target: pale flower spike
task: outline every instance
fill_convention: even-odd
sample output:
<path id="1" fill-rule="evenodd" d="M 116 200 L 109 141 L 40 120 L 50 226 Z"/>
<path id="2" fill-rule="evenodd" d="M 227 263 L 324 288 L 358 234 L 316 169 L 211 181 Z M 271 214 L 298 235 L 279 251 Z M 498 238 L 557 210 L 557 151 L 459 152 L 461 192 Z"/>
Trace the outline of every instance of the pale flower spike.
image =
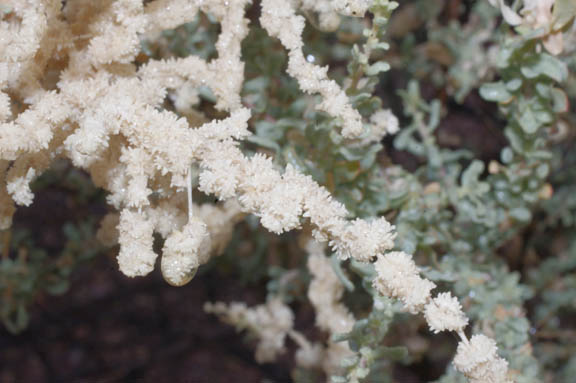
<path id="1" fill-rule="evenodd" d="M 336 275 L 325 253 L 325 246 L 309 238 L 305 249 L 309 254 L 307 266 L 312 278 L 308 288 L 308 297 L 316 312 L 316 325 L 331 336 L 351 331 L 355 321 L 354 316 L 348 310 L 345 305 L 340 302 L 344 292 L 344 287 Z M 326 345 L 320 365 L 327 375 L 340 375 L 343 371 L 340 361 L 353 355 L 352 351 L 346 342 L 334 342 L 329 338 Z"/>
<path id="2" fill-rule="evenodd" d="M 358 138 L 363 132 L 362 119 L 358 111 L 353 108 L 345 93 L 334 80 L 327 79 L 327 67 L 320 67 L 311 63 L 306 60 L 302 51 L 303 45 L 302 34 L 306 20 L 301 16 L 297 15 L 291 1 L 281 0 L 263 0 L 261 5 L 262 9 L 260 20 L 261 24 L 271 36 L 279 38 L 280 42 L 288 51 L 288 67 L 287 72 L 298 81 L 300 88 L 307 93 L 319 93 L 324 100 L 316 107 L 320 110 L 324 111 L 330 115 L 341 119 L 343 125 L 342 136 L 349 138 Z M 340 5 L 339 10 L 343 12 L 365 12 L 368 7 L 351 8 L 350 4 L 341 4 L 346 2 L 339 1 Z M 359 2 L 349 2 L 355 6 Z"/>
<path id="3" fill-rule="evenodd" d="M 513 383 L 507 377 L 507 361 L 497 356 L 497 349 L 495 341 L 481 334 L 472 336 L 470 340 L 463 341 L 459 343 L 454 361 L 454 366 L 468 377 L 470 383 Z"/>
<path id="4" fill-rule="evenodd" d="M 266 304 L 261 305 L 249 308 L 242 302 L 234 302 L 228 305 L 221 302 L 213 303 L 205 303 L 204 308 L 205 312 L 216 314 L 224 321 L 235 326 L 240 331 L 246 330 L 258 339 L 258 343 L 255 356 L 257 361 L 260 363 L 270 362 L 275 360 L 277 356 L 285 351 L 285 339 L 293 330 L 294 315 L 289 307 L 283 303 L 279 297 L 269 298 Z"/>

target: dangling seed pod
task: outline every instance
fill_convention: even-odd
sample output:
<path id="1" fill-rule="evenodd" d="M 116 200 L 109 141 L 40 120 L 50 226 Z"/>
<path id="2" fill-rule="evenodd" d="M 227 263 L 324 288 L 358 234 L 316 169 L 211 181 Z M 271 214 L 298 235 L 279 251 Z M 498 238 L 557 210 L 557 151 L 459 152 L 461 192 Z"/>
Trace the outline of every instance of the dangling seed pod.
<path id="1" fill-rule="evenodd" d="M 183 286 L 192 280 L 200 264 L 206 262 L 210 247 L 210 238 L 205 224 L 196 218 L 192 218 L 181 230 L 175 231 L 168 236 L 165 242 L 161 262 L 161 268 L 162 274 L 167 283 L 174 286 Z"/>

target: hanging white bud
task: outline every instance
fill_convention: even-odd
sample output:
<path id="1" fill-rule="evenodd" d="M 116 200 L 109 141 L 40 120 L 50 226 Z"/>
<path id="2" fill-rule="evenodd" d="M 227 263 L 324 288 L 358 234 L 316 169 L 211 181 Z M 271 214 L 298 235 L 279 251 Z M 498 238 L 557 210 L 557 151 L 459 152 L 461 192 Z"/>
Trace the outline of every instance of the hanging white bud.
<path id="1" fill-rule="evenodd" d="M 117 258 L 120 270 L 129 277 L 142 276 L 146 275 L 153 270 L 157 255 L 153 250 L 153 224 L 144 213 L 132 211 L 128 209 L 124 209 L 121 213 L 118 228 L 119 236 L 120 252 Z"/>
<path id="2" fill-rule="evenodd" d="M 210 244 L 210 238 L 205 224 L 200 220 L 193 218 L 180 230 L 172 232 L 165 241 L 161 263 L 161 269 L 164 279 L 170 284 L 174 286 L 182 286 L 188 283 L 194 276 L 200 264 L 205 262 L 209 256 Z"/>

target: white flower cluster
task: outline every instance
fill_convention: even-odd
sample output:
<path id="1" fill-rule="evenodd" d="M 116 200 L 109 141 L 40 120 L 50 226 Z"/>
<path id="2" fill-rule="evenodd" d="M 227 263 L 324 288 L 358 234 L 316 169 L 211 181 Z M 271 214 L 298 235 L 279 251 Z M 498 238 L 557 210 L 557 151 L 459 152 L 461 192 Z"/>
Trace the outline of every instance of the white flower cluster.
<path id="1" fill-rule="evenodd" d="M 341 119 L 343 126 L 342 132 L 343 136 L 353 138 L 360 136 L 363 131 L 362 119 L 359 113 L 351 105 L 345 93 L 334 80 L 329 80 L 327 76 L 328 67 L 320 67 L 308 62 L 305 58 L 302 50 L 303 46 L 302 34 L 305 24 L 304 17 L 297 15 L 291 1 L 281 0 L 262 0 L 262 13 L 260 19 L 261 24 L 271 36 L 278 37 L 283 46 L 289 51 L 287 72 L 298 81 L 300 88 L 306 93 L 318 93 L 323 97 L 323 101 L 316 108 Z M 358 17 L 364 14 L 368 7 L 360 5 L 360 3 L 368 4 L 367 2 L 351 1 L 336 1 L 339 5 L 338 10 L 358 13 Z"/>
<path id="2" fill-rule="evenodd" d="M 431 294 L 431 290 L 435 288 L 435 284 L 419 276 L 419 271 L 411 256 L 403 252 L 391 252 L 384 255 L 379 255 L 377 260 L 374 264 L 377 273 L 377 277 L 374 281 L 374 287 L 379 290 L 382 294 L 394 297 L 399 299 L 403 302 L 406 309 L 414 314 L 420 312 L 429 301 Z"/>
<path id="3" fill-rule="evenodd" d="M 469 379 L 470 383 L 513 383 L 507 377 L 507 362 L 503 359 L 497 356 L 497 349 L 495 341 L 483 335 L 473 335 L 469 341 L 461 341 L 457 349 L 457 353 L 453 363 L 456 369 L 464 373 Z"/>
<path id="4" fill-rule="evenodd" d="M 121 212 L 118 228 L 119 234 L 120 252 L 117 259 L 121 270 L 127 275 L 132 277 L 137 276 L 146 275 L 153 270 L 157 255 L 152 249 L 154 224 L 144 214 L 126 209 Z"/>
<path id="5" fill-rule="evenodd" d="M 392 135 L 396 134 L 399 130 L 399 122 L 396 116 L 388 109 L 384 109 L 376 112 L 370 117 L 371 129 L 370 134 L 367 141 L 372 142 L 379 142 L 387 135 Z"/>
<path id="6" fill-rule="evenodd" d="M 315 241 L 310 240 L 307 246 L 307 250 L 309 254 L 307 265 L 312 277 L 308 290 L 308 297 L 316 311 L 316 324 L 323 330 L 334 334 L 347 332 L 351 330 L 355 320 L 353 316 L 348 310 L 340 301 L 344 292 L 344 288 L 333 270 L 329 260 L 324 254 L 324 246 Z"/>
<path id="7" fill-rule="evenodd" d="M 293 314 L 290 308 L 283 303 L 280 298 L 271 298 L 265 304 L 249 308 L 243 302 L 234 302 L 228 305 L 221 302 L 213 303 L 206 303 L 204 309 L 206 312 L 215 314 L 219 316 L 221 320 L 236 327 L 238 331 L 246 331 L 258 340 L 258 344 L 256 350 L 256 359 L 259 363 L 270 362 L 275 360 L 277 356 L 285 351 L 285 340 L 287 335 L 292 331 L 293 325 Z M 310 350 L 314 354 L 315 350 Z M 314 356 L 307 355 L 312 358 Z"/>
<path id="8" fill-rule="evenodd" d="M 309 255 L 307 265 L 312 278 L 308 288 L 308 297 L 316 312 L 316 326 L 332 335 L 344 333 L 351 331 L 355 321 L 354 317 L 340 301 L 344 292 L 343 286 L 334 272 L 329 260 L 325 255 L 325 246 L 310 239 L 305 247 Z M 341 360 L 353 355 L 346 342 L 333 342 L 328 340 L 321 365 L 328 376 L 335 375 L 342 373 Z"/>
<path id="9" fill-rule="evenodd" d="M 390 252 L 384 255 L 380 255 L 374 264 L 377 274 L 373 283 L 375 288 L 383 294 L 394 297 L 402 301 L 406 309 L 413 313 L 423 312 L 430 329 L 434 333 L 445 331 L 455 331 L 461 339 L 458 346 L 458 352 L 454 362 L 455 368 L 465 374 L 473 383 L 507 383 L 507 361 L 497 356 L 497 349 L 495 341 L 483 335 L 475 335 L 469 340 L 463 332 L 468 323 L 468 319 L 462 311 L 462 307 L 456 298 L 449 293 L 440 293 L 433 299 L 430 291 L 435 288 L 435 284 L 420 277 L 418 268 L 410 255 L 403 252 Z"/>
<path id="10" fill-rule="evenodd" d="M 10 227 L 15 204 L 28 205 L 34 200 L 28 184 L 58 158 L 68 158 L 73 164 L 89 173 L 95 185 L 108 191 L 108 202 L 121 213 L 106 218 L 99 236 L 111 243 L 118 235 L 120 269 L 128 276 L 147 275 L 154 267 L 157 256 L 152 249 L 154 232 L 166 239 L 161 266 L 168 282 L 177 285 L 185 283 L 200 264 L 207 261 L 210 252 L 221 250 L 242 213 L 251 213 L 261 218 L 262 225 L 276 234 L 299 228 L 305 219 L 310 222 L 315 240 L 328 243 L 339 256 L 369 263 L 376 258 L 378 277 L 374 283 L 381 293 L 398 297 L 412 313 L 424 310 L 432 331 L 461 330 L 467 322 L 453 298 L 443 295 L 431 300 L 432 282 L 422 279 L 409 254 L 392 252 L 395 229 L 384 219 L 348 221 L 346 209 L 311 178 L 288 166 L 282 174 L 275 169 L 271 160 L 260 154 L 247 158 L 238 147 L 238 142 L 247 137 L 250 111 L 242 107 L 239 94 L 243 81 L 241 42 L 248 32 L 248 22 L 244 14 L 248 0 L 113 0 L 105 1 L 75 0 L 4 0 L 0 13 L 0 230 Z M 364 122 L 336 82 L 327 78 L 327 70 L 304 60 L 302 36 L 304 18 L 296 14 L 298 5 L 311 4 L 305 1 L 262 0 L 261 24 L 271 36 L 278 37 L 289 52 L 288 73 L 297 79 L 302 90 L 322 96 L 319 108 L 342 121 L 344 137 L 361 137 Z M 196 57 L 149 61 L 137 67 L 140 35 L 149 36 L 192 20 L 199 10 L 211 14 L 222 24 L 217 44 L 218 57 L 208 62 Z M 292 327 L 292 313 L 275 299 L 254 312 L 241 305 L 208 307 L 211 311 L 220 312 L 258 333 L 264 341 L 257 358 L 264 361 L 282 349 L 284 334 Z M 216 108 L 228 113 L 228 117 L 192 128 L 187 120 L 161 108 L 169 90 L 185 95 L 198 86 L 208 86 L 216 97 Z M 323 310 L 340 311 L 339 326 L 346 329 L 352 319 L 338 303 L 338 287 L 332 295 L 323 295 L 324 284 L 336 287 L 323 259 L 311 257 L 321 267 L 314 283 L 320 291 L 311 295 L 320 312 L 322 326 L 336 330 L 336 322 L 322 314 Z M 223 207 L 194 207 L 188 203 L 189 217 L 185 217 L 184 191 L 190 195 L 190 167 L 195 164 L 200 168 L 199 189 L 226 201 Z M 369 4 L 365 0 L 334 0 L 330 12 L 361 16 Z M 373 125 L 386 120 L 386 131 L 395 130 L 391 116 L 375 115 Z M 478 372 L 459 363 L 457 367 L 470 376 Z"/>
<path id="11" fill-rule="evenodd" d="M 462 311 L 461 305 L 456 297 L 452 297 L 450 292 L 438 294 L 425 308 L 424 313 L 427 322 L 431 330 L 435 333 L 447 330 L 450 331 L 461 332 L 468 325 L 468 319 Z"/>
<path id="12" fill-rule="evenodd" d="M 395 228 L 384 218 L 382 217 L 375 220 L 369 221 L 358 219 L 343 227 L 337 233 L 337 239 L 330 242 L 333 248 L 342 259 L 353 258 L 363 261 L 368 262 L 377 255 L 393 248 L 396 234 L 393 230 Z"/>

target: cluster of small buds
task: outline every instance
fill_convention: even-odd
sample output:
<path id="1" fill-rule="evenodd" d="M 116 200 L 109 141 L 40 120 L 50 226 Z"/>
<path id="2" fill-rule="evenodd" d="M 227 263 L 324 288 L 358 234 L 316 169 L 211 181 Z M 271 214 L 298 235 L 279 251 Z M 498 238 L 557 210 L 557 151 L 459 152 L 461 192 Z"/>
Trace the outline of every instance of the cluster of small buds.
<path id="1" fill-rule="evenodd" d="M 291 310 L 288 306 L 284 304 L 280 298 L 276 297 L 268 300 L 265 304 L 249 308 L 243 302 L 234 302 L 228 305 L 222 302 L 212 303 L 205 303 L 204 310 L 208 313 L 216 314 L 220 319 L 229 324 L 233 325 L 240 331 L 246 331 L 258 340 L 258 344 L 256 350 L 256 360 L 260 363 L 270 362 L 275 360 L 277 356 L 285 351 L 285 340 L 287 335 L 292 331 L 294 318 Z"/>
<path id="2" fill-rule="evenodd" d="M 282 45 L 289 50 L 288 67 L 287 72 L 298 81 L 301 89 L 305 92 L 313 94 L 318 93 L 322 96 L 323 100 L 316 108 L 342 120 L 342 135 L 349 138 L 358 138 L 363 132 L 362 116 L 352 106 L 345 93 L 335 81 L 328 79 L 327 74 L 328 68 L 315 65 L 306 60 L 302 50 L 303 46 L 302 35 L 306 20 L 301 16 L 297 15 L 292 2 L 283 0 L 262 0 L 262 13 L 260 19 L 261 24 L 271 36 L 279 38 Z M 367 11 L 367 6 L 358 6 L 359 1 L 341 2 L 339 10 L 358 13 L 358 17 Z"/>
<path id="3" fill-rule="evenodd" d="M 410 255 L 403 252 L 391 252 L 384 255 L 380 255 L 374 264 L 377 275 L 373 282 L 375 288 L 384 295 L 395 297 L 403 302 L 405 309 L 413 313 L 423 312 L 431 332 L 455 331 L 461 338 L 454 364 L 457 370 L 465 374 L 472 383 L 507 383 L 508 376 L 507 362 L 497 355 L 497 349 L 495 341 L 483 335 L 474 335 L 470 340 L 463 334 L 469 320 L 462 311 L 462 308 L 457 298 L 448 293 L 441 293 L 432 299 L 431 290 L 436 287 L 431 281 L 420 277 L 418 268 Z"/>
<path id="4" fill-rule="evenodd" d="M 399 130 L 399 123 L 398 119 L 391 111 L 387 109 L 383 109 L 376 112 L 370 117 L 370 127 L 371 129 L 367 142 L 379 142 L 387 135 L 392 135 L 396 134 Z"/>
<path id="5" fill-rule="evenodd" d="M 199 265 L 206 262 L 209 257 L 209 253 L 211 249 L 210 236 L 205 223 L 194 217 L 180 230 L 172 232 L 166 239 L 162 253 L 161 266 L 162 273 L 166 281 L 172 285 L 177 286 L 181 286 L 189 282 L 194 276 Z"/>
<path id="6" fill-rule="evenodd" d="M 353 258 L 365 262 L 369 261 L 378 254 L 393 248 L 395 235 L 394 228 L 385 218 L 381 217 L 371 221 L 357 219 L 351 222 L 337 233 L 337 239 L 329 243 L 341 259 Z"/>
<path id="7" fill-rule="evenodd" d="M 473 335 L 470 340 L 465 339 L 459 343 L 453 363 L 456 369 L 461 372 L 468 378 L 470 383 L 513 383 L 507 378 L 508 370 L 508 363 L 497 355 L 497 349 L 495 341 L 483 335 Z"/>
<path id="8" fill-rule="evenodd" d="M 329 259 L 325 254 L 325 245 L 308 238 L 305 248 L 309 255 L 307 265 L 312 278 L 308 288 L 308 297 L 316 312 L 316 326 L 332 335 L 341 334 L 351 331 L 355 321 L 354 316 L 341 301 L 344 292 L 344 288 L 334 271 Z M 327 375 L 338 375 L 342 373 L 341 360 L 351 357 L 353 353 L 346 342 L 334 342 L 329 340 L 324 351 L 322 360 L 320 364 Z"/>
<path id="9" fill-rule="evenodd" d="M 152 249 L 153 245 L 153 236 L 154 226 L 152 222 L 148 220 L 144 213 L 125 209 L 121 212 L 118 227 L 119 234 L 120 252 L 117 258 L 120 268 L 125 275 L 133 277 L 146 275 L 153 270 L 157 255 Z"/>
<path id="10" fill-rule="evenodd" d="M 377 273 L 377 277 L 374 281 L 375 288 L 384 295 L 394 297 L 399 299 L 404 303 L 404 307 L 412 313 L 417 313 L 421 311 L 430 299 L 432 289 L 435 288 L 435 284 L 428 280 L 421 278 L 417 267 L 412 258 L 412 256 L 403 252 L 391 252 L 384 255 L 379 255 L 374 265 Z"/>
<path id="11" fill-rule="evenodd" d="M 316 323 L 318 327 L 333 334 L 342 333 L 350 331 L 355 320 L 353 316 L 340 301 L 344 292 L 344 287 L 334 272 L 329 260 L 324 254 L 325 246 L 315 241 L 310 240 L 306 247 L 309 256 L 307 265 L 312 277 L 308 290 L 308 296 L 316 311 Z"/>
<path id="12" fill-rule="evenodd" d="M 452 296 L 450 292 L 440 293 L 425 306 L 424 315 L 429 326 L 432 332 L 437 333 L 443 331 L 447 331 L 462 332 L 468 323 L 468 319 L 462 311 L 462 308 L 457 298 Z"/>

